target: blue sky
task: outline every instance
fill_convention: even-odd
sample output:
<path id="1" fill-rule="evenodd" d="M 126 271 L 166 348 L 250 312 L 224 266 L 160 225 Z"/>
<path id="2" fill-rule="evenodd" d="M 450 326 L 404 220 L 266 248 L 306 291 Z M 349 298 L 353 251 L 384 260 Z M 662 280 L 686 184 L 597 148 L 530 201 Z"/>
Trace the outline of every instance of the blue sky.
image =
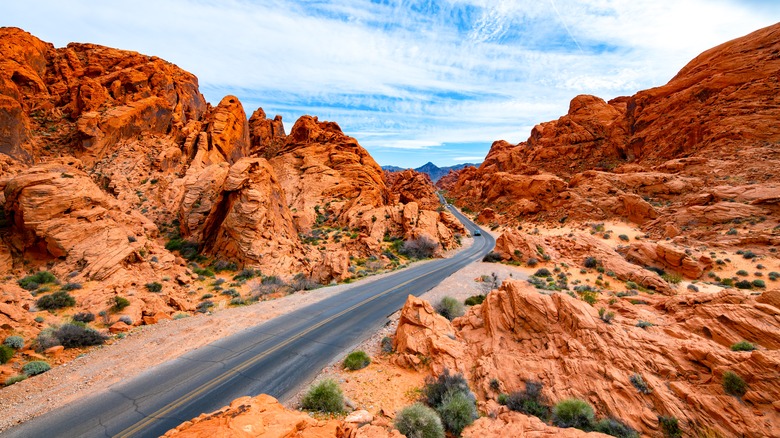
<path id="1" fill-rule="evenodd" d="M 310 114 L 336 122 L 370 151 L 380 164 L 416 167 L 430 160 L 443 167 L 465 161 L 481 161 L 493 140 L 503 139 L 515 143 L 526 140 L 533 125 L 565 115 L 570 99 L 578 94 L 593 94 L 608 99 L 665 83 L 692 58 L 712 46 L 780 21 L 780 2 L 752 0 L 537 0 L 533 1 L 443 0 L 265 0 L 189 0 L 114 2 L 34 1 L 0 3 L 0 25 L 20 27 L 60 48 L 71 41 L 95 43 L 159 56 L 197 75 L 206 100 L 216 104 L 225 94 L 237 94 L 249 114 L 261 105 L 270 117 L 281 113 L 288 131 L 299 115 Z"/>

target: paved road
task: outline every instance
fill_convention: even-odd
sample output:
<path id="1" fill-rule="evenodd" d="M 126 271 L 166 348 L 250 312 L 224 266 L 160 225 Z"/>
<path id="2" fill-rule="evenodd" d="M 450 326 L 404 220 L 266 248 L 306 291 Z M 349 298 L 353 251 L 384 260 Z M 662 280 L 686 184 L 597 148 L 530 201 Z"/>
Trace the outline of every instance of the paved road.
<path id="1" fill-rule="evenodd" d="M 389 321 L 386 317 L 401 308 L 408 294 L 419 295 L 429 290 L 453 273 L 470 263 L 480 259 L 493 248 L 495 241 L 488 233 L 475 237 L 475 244 L 451 258 L 422 263 L 308 306 L 218 341 L 154 368 L 126 382 L 112 386 L 106 391 L 27 422 L 5 432 L 6 437 L 155 437 L 191 418 L 224 407 L 237 397 L 267 393 L 282 400 L 289 397 L 318 374 L 320 370 Z M 456 215 L 472 233 L 479 228 L 453 209 Z"/>

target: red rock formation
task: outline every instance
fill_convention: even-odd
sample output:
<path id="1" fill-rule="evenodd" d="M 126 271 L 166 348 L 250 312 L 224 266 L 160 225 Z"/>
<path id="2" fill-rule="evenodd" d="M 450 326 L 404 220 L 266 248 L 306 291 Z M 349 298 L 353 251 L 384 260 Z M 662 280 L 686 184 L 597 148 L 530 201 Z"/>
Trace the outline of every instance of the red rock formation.
<path id="1" fill-rule="evenodd" d="M 437 210 L 441 205 L 434 186 L 427 174 L 421 173 L 411 169 L 398 172 L 384 172 L 386 183 L 396 202 L 406 204 L 412 202 L 416 202 L 421 209 L 430 210 Z"/>
<path id="2" fill-rule="evenodd" d="M 277 115 L 273 120 L 266 118 L 266 115 L 262 108 L 258 108 L 252 115 L 249 120 L 251 145 L 250 154 L 256 154 L 265 158 L 269 159 L 276 155 L 285 142 L 286 136 L 281 116 Z"/>
<path id="3" fill-rule="evenodd" d="M 426 346 L 433 372 L 440 372 L 444 367 L 464 373 L 481 400 L 489 400 L 497 395 L 490 385 L 491 379 L 498 379 L 503 390 L 509 392 L 523 388 L 524 380 L 541 380 L 544 385 L 544 395 L 554 402 L 565 398 L 580 397 L 595 406 L 598 415 L 619 417 L 643 434 L 654 435 L 659 433 L 658 415 L 671 415 L 680 419 L 683 429 L 692 434 L 709 428 L 726 435 L 773 436 L 779 433 L 780 415 L 774 405 L 780 391 L 775 383 L 780 374 L 780 358 L 775 347 L 780 340 L 779 309 L 770 304 L 771 298 L 761 303 L 745 293 L 732 291 L 715 294 L 700 294 L 664 299 L 650 314 L 638 312 L 631 304 L 619 302 L 612 307 L 619 314 L 611 325 L 601 321 L 594 307 L 563 293 L 543 294 L 525 282 L 508 280 L 497 290 L 490 293 L 483 304 L 472 307 L 465 316 L 454 320 L 451 326 L 433 323 L 426 304 L 410 297 L 398 328 L 395 341 L 402 355 L 418 351 L 414 346 Z M 721 384 L 722 375 L 730 369 L 746 380 L 749 389 L 741 400 L 725 394 Z M 749 353 L 731 351 L 728 346 L 745 337 L 761 347 Z M 639 392 L 628 379 L 634 374 L 640 374 L 653 392 L 647 394 Z M 657 326 L 644 329 L 634 326 L 638 317 L 651 318 Z M 448 339 L 447 348 L 430 348 L 431 339 Z M 481 430 L 498 427 L 491 420 L 472 426 Z M 765 292 L 773 297 L 779 292 Z"/>

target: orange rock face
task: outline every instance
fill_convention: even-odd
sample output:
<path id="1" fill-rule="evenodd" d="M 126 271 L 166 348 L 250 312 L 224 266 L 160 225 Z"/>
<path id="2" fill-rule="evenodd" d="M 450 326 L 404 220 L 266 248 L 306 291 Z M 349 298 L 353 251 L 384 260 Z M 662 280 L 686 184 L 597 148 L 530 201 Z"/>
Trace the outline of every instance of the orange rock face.
<path id="1" fill-rule="evenodd" d="M 435 210 L 441 205 L 437 195 L 436 190 L 427 174 L 420 173 L 411 169 L 398 172 L 389 172 L 385 171 L 384 174 L 388 186 L 396 201 L 404 204 L 412 202 L 416 202 L 420 208 L 427 210 Z"/>
<path id="2" fill-rule="evenodd" d="M 657 416 L 674 415 L 690 433 L 710 429 L 726 435 L 771 436 L 778 434 L 779 414 L 773 404 L 780 390 L 776 384 L 780 361 L 776 348 L 780 333 L 776 316 L 780 310 L 741 292 L 729 291 L 716 294 L 698 294 L 660 300 L 654 309 L 656 326 L 643 329 L 634 325 L 638 315 L 631 304 L 617 304 L 617 318 L 610 325 L 601 320 L 595 308 L 564 293 L 545 294 L 524 282 L 508 280 L 497 290 L 490 292 L 483 304 L 472 307 L 463 317 L 455 319 L 452 324 L 435 323 L 428 304 L 414 298 L 407 301 L 395 340 L 401 354 L 425 351 L 435 374 L 446 368 L 464 373 L 481 400 L 493 400 L 498 394 L 489 382 L 497 378 L 502 392 L 521 390 L 526 380 L 538 380 L 544 383 L 544 394 L 553 402 L 572 397 L 584 399 L 594 406 L 599 416 L 620 418 L 643 434 L 653 436 L 660 433 Z M 489 436 L 505 427 L 515 427 L 545 436 L 547 426 L 518 414 L 503 413 L 498 420 L 482 419 L 464 432 L 464 436 Z M 733 371 L 747 381 L 748 391 L 741 399 L 725 394 L 721 382 L 725 371 Z M 730 351 L 729 345 L 746 337 L 761 346 L 756 351 L 746 353 Z M 649 394 L 641 392 L 629 381 L 633 374 L 639 374 L 650 388 Z M 433 344 L 436 339 L 448 339 L 448 347 L 423 350 L 416 346 Z"/>

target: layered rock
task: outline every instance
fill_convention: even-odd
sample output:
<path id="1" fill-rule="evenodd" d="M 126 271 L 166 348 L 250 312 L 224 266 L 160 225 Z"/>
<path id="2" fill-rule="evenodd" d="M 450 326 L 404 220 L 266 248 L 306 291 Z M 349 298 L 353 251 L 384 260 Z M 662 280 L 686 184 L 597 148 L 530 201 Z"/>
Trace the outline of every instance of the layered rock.
<path id="1" fill-rule="evenodd" d="M 768 436 L 777 435 L 778 413 L 774 405 L 780 390 L 775 383 L 780 363 L 776 348 L 780 333 L 776 316 L 780 309 L 741 292 L 730 291 L 716 294 L 700 294 L 661 300 L 654 310 L 655 327 L 635 327 L 637 312 L 630 303 L 618 302 L 613 307 L 619 316 L 610 325 L 600 320 L 595 308 L 564 293 L 543 294 L 525 282 L 508 280 L 497 290 L 490 293 L 483 304 L 472 307 L 465 316 L 454 320 L 452 326 L 432 323 L 432 318 L 407 318 L 400 321 L 395 342 L 402 355 L 416 352 L 414 346 L 427 345 L 428 339 L 447 338 L 452 344 L 447 349 L 427 349 L 434 372 L 440 372 L 444 367 L 464 373 L 481 400 L 488 400 L 498 395 L 489 382 L 496 378 L 505 392 L 522 389 L 526 380 L 538 380 L 544 383 L 544 395 L 554 402 L 571 397 L 582 398 L 597 408 L 597 415 L 618 417 L 646 435 L 659 434 L 658 416 L 665 415 L 679 418 L 684 429 L 693 433 L 709 429 L 727 435 Z M 720 381 L 725 371 L 734 371 L 747 381 L 748 391 L 741 399 L 725 394 Z M 746 353 L 732 351 L 727 347 L 743 337 L 760 346 L 758 350 Z M 629 377 L 639 373 L 652 392 L 642 393 L 632 385 Z M 403 311 L 414 315 L 426 306 L 410 298 Z M 476 424 L 481 428 L 496 427 L 486 419 L 487 425 Z M 420 329 L 420 321 L 429 321 L 424 330 Z M 773 297 L 778 292 L 765 292 Z"/>
<path id="2" fill-rule="evenodd" d="M 437 210 L 441 205 L 436 190 L 427 174 L 418 172 L 411 169 L 398 172 L 384 172 L 384 176 L 388 187 L 394 198 L 395 202 L 399 202 L 405 204 L 412 202 L 416 202 L 420 208 L 428 210 Z"/>

